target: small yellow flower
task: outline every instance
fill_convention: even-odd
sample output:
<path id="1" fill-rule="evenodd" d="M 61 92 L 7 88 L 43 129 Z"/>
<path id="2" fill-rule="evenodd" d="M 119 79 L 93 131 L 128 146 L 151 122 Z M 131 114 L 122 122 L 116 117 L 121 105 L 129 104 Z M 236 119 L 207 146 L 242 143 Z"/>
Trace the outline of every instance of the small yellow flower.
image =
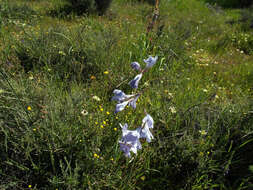
<path id="1" fill-rule="evenodd" d="M 111 113 L 107 111 L 106 114 L 109 115 Z"/>
<path id="2" fill-rule="evenodd" d="M 96 79 L 97 78 L 93 75 L 89 78 L 92 80 Z"/>
<path id="3" fill-rule="evenodd" d="M 103 110 L 103 108 L 100 108 L 101 113 Z"/>
<path id="4" fill-rule="evenodd" d="M 33 110 L 32 109 L 31 106 L 28 106 L 27 109 L 29 111 Z"/>
<path id="5" fill-rule="evenodd" d="M 32 186 L 33 185 L 28 185 L 28 188 L 31 188 Z"/>
<path id="6" fill-rule="evenodd" d="M 100 126 L 103 130 L 104 126 L 103 125 Z"/>
<path id="7" fill-rule="evenodd" d="M 106 74 L 106 75 L 110 73 L 107 71 L 105 71 L 104 74 Z"/>
<path id="8" fill-rule="evenodd" d="M 117 115 L 116 118 L 117 119 L 118 119 Z"/>
<path id="9" fill-rule="evenodd" d="M 203 157 L 204 155 L 203 151 L 202 153 L 201 151 L 199 154 L 200 157 Z"/>
<path id="10" fill-rule="evenodd" d="M 106 125 L 106 121 L 103 121 L 103 124 Z"/>
<path id="11" fill-rule="evenodd" d="M 114 159 L 112 158 L 109 160 L 114 161 Z"/>
<path id="12" fill-rule="evenodd" d="M 114 128 L 114 131 L 117 131 L 117 128 Z"/>
<path id="13" fill-rule="evenodd" d="M 145 176 L 142 176 L 141 179 L 142 180 L 144 181 L 146 178 Z"/>
<path id="14" fill-rule="evenodd" d="M 204 130 L 199 130 L 199 133 L 202 135 L 207 135 L 207 132 Z"/>
<path id="15" fill-rule="evenodd" d="M 38 129 L 34 128 L 33 131 L 36 131 Z"/>
<path id="16" fill-rule="evenodd" d="M 95 122 L 96 126 L 98 123 L 99 122 Z"/>
<path id="17" fill-rule="evenodd" d="M 96 158 L 99 158 L 99 155 L 95 153 L 94 154 L 93 156 Z"/>

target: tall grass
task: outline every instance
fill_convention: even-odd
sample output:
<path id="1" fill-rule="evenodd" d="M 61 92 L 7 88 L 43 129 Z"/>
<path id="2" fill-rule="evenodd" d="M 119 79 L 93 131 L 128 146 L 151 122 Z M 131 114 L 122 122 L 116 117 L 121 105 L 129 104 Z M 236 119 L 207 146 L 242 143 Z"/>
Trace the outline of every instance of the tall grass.
<path id="1" fill-rule="evenodd" d="M 187 1 L 161 1 L 159 22 L 150 34 L 146 35 L 146 29 L 153 7 L 147 4 L 135 3 L 118 0 L 112 2 L 110 13 L 104 16 L 74 17 L 67 20 L 42 16 L 50 20 L 52 24 L 45 24 L 43 18 L 38 23 L 20 28 L 8 23 L 1 31 L 0 39 L 1 43 L 0 78 L 0 169 L 0 189 L 216 189 L 249 189 L 252 185 L 252 146 L 253 103 L 252 92 L 252 55 L 238 45 L 240 34 L 252 34 L 235 25 L 226 24 L 229 16 L 233 17 L 234 12 L 216 11 L 202 2 L 193 0 Z M 130 91 L 128 83 L 136 74 L 130 67 L 130 62 L 137 61 L 143 66 L 143 60 L 149 55 L 158 55 L 158 62 L 144 77 L 138 88 L 146 95 L 142 95 L 135 111 L 127 107 L 124 113 L 113 114 L 114 106 L 110 101 L 114 88 Z M 144 107 L 147 107 L 155 122 L 153 133 L 156 139 L 151 143 L 143 142 L 143 147 L 132 160 L 126 159 L 119 149 L 118 141 L 121 137 L 120 123 L 128 123 L 130 129 L 136 129 L 141 122 Z"/>

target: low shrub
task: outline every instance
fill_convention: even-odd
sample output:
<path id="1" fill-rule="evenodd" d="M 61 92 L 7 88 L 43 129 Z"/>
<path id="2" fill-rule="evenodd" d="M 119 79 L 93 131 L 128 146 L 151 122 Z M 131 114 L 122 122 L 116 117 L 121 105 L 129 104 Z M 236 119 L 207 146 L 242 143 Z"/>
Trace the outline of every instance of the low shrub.
<path id="1" fill-rule="evenodd" d="M 252 3 L 252 1 L 250 0 L 204 0 L 207 2 L 213 4 L 217 4 L 225 8 L 236 8 L 249 7 Z"/>
<path id="2" fill-rule="evenodd" d="M 55 5 L 56 6 L 55 10 L 51 11 L 52 16 L 53 15 L 62 16 L 70 15 L 68 14 L 73 13 L 79 15 L 94 13 L 99 13 L 97 14 L 102 15 L 106 12 L 110 5 L 112 1 L 113 0 L 71 0 L 67 0 L 64 2 L 56 2 Z"/>

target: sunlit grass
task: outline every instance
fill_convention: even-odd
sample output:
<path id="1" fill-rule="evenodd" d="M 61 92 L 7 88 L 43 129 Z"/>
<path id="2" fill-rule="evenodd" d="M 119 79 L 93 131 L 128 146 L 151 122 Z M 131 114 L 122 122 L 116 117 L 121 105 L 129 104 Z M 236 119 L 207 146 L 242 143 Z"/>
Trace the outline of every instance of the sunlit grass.
<path id="1" fill-rule="evenodd" d="M 241 36 L 252 35 L 252 31 L 241 31 L 240 26 L 227 24 L 228 20 L 239 18 L 239 10 L 228 10 L 209 8 L 202 2 L 193 0 L 171 1 L 161 1 L 159 22 L 150 34 L 146 36 L 146 29 L 152 16 L 153 7 L 145 3 L 131 1 L 115 0 L 105 15 L 71 16 L 64 18 L 49 16 L 47 11 L 53 9 L 55 4 L 46 0 L 35 1 L 29 0 L 15 0 L 16 6 L 26 4 L 39 15 L 29 20 L 21 18 L 14 19 L 4 18 L 5 25 L 1 25 L 0 82 L 0 133 L 2 138 L 0 142 L 1 154 L 0 189 L 169 189 L 246 189 L 250 187 L 252 178 L 249 168 L 252 164 L 252 145 L 253 73 L 252 54 L 244 52 L 233 39 L 240 40 Z M 128 123 L 130 130 L 138 128 L 144 116 L 144 107 L 154 119 L 154 128 L 152 132 L 155 138 L 151 143 L 141 142 L 143 147 L 132 160 L 126 159 L 119 148 L 118 142 L 122 136 L 119 124 Z M 124 111 L 114 114 L 116 102 L 111 101 L 113 89 L 120 89 L 130 94 L 137 93 L 127 85 L 138 73 L 130 68 L 130 62 L 137 61 L 144 67 L 144 61 L 150 55 L 158 55 L 158 60 L 151 70 L 143 75 L 138 87 L 142 93 L 137 103 L 137 108 L 126 107 Z M 251 48 L 244 43 L 243 48 Z"/>

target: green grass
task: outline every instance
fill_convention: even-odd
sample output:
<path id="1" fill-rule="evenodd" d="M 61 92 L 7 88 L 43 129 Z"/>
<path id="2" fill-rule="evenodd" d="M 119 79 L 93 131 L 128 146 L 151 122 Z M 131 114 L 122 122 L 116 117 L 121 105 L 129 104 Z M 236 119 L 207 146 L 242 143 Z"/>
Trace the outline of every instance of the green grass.
<path id="1" fill-rule="evenodd" d="M 73 14 L 61 17 L 48 16 L 49 12 L 58 8 L 58 1 L 53 2 L 45 0 L 35 1 L 16 0 L 14 1 L 2 1 L 1 8 L 9 11 L 0 13 L 1 22 L 0 29 L 0 132 L 0 189 L 30 189 L 57 189 L 193 189 L 252 189 L 252 173 L 253 117 L 253 92 L 252 85 L 253 79 L 252 30 L 245 30 L 244 23 L 229 24 L 228 21 L 240 19 L 240 9 L 225 10 L 207 6 L 203 2 L 194 0 L 169 1 L 161 1 L 159 22 L 147 36 L 146 30 L 153 13 L 153 7 L 147 3 L 134 1 L 114 0 L 105 16 L 89 15 L 80 16 Z M 131 130 L 141 125 L 145 109 L 155 119 L 153 134 L 155 138 L 151 143 L 142 142 L 142 149 L 131 160 L 126 158 L 119 148 L 118 142 L 121 137 L 120 123 L 128 123 Z M 127 83 L 137 75 L 131 68 L 130 63 L 137 60 L 144 68 L 143 60 L 149 55 L 158 55 L 159 59 L 155 66 L 142 77 L 138 89 L 143 91 L 136 109 L 128 108 L 114 116 L 115 102 L 110 101 L 114 89 L 120 89 L 129 94 L 134 92 Z M 20 13 L 15 10 L 23 10 L 24 5 L 32 14 Z M 94 96 L 100 97 L 98 101 Z"/>

